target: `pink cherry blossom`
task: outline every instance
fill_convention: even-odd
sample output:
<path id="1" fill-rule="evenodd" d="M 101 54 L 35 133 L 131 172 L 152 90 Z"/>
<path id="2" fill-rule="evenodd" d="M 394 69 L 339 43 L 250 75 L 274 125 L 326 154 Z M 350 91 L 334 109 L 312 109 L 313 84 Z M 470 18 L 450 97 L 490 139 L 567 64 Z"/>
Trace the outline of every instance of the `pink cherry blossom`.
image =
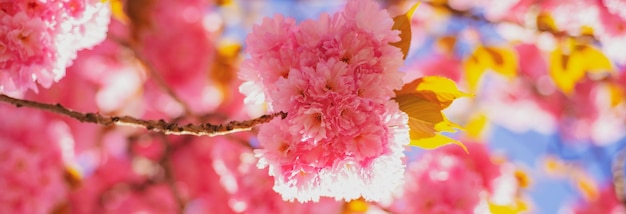
<path id="1" fill-rule="evenodd" d="M 65 168 L 64 157 L 64 152 L 71 152 L 72 137 L 68 127 L 64 122 L 46 117 L 42 112 L 30 109 L 18 109 L 7 104 L 0 104 L 0 114 L 4 116 L 0 125 L 0 188 L 3 192 L 0 196 L 0 213 L 33 213 L 38 214 L 49 213 L 64 203 L 64 199 L 68 191 L 68 187 L 64 179 L 63 174 Z M 63 151 L 68 147 L 70 151 Z"/>
<path id="2" fill-rule="evenodd" d="M 267 101 L 271 110 L 289 113 L 285 119 L 275 119 L 261 126 L 258 138 L 263 148 L 257 151 L 260 168 L 268 167 L 270 176 L 274 176 L 274 190 L 278 191 L 285 200 L 316 201 L 323 196 L 348 200 L 363 197 L 368 200 L 388 200 L 394 188 L 402 183 L 403 165 L 403 146 L 408 143 L 407 116 L 399 110 L 397 104 L 389 99 L 394 95 L 393 90 L 402 87 L 402 75 L 397 71 L 403 62 L 400 50 L 388 43 L 399 41 L 398 32 L 391 29 L 393 22 L 388 13 L 370 0 L 357 0 L 348 2 L 343 11 L 333 15 L 322 14 L 318 21 L 307 20 L 297 26 L 293 20 L 278 15 L 271 19 L 264 19 L 262 23 L 254 28 L 247 40 L 249 59 L 244 62 L 240 77 L 246 81 L 239 90 L 248 95 L 247 101 Z"/>
<path id="3" fill-rule="evenodd" d="M 272 189 L 274 184 L 274 178 L 268 175 L 267 169 L 259 169 L 255 166 L 257 161 L 251 149 L 234 142 L 227 140 L 223 139 L 216 139 L 213 151 L 213 167 L 220 176 L 220 182 L 231 195 L 231 199 L 227 201 L 229 205 L 236 213 L 272 214 L 275 213 L 281 214 L 296 213 L 340 213 L 343 208 L 343 203 L 329 198 L 321 198 L 319 202 L 307 202 L 305 203 L 284 201 L 279 194 Z"/>
<path id="4" fill-rule="evenodd" d="M 201 205 L 202 209 L 205 209 L 212 213 L 234 213 L 229 203 L 229 199 L 230 195 L 227 191 L 228 187 L 220 183 L 221 177 L 218 173 L 217 169 L 214 165 L 215 156 L 214 149 L 217 148 L 215 144 L 226 143 L 236 143 L 234 142 L 221 142 L 225 139 L 213 139 L 204 137 L 192 140 L 186 146 L 182 146 L 172 154 L 172 170 L 176 177 L 178 187 L 183 198 L 190 201 L 192 200 Z M 172 142 L 181 142 L 181 140 L 172 140 Z"/>
<path id="5" fill-rule="evenodd" d="M 93 172 L 81 181 L 80 186 L 72 192 L 69 198 L 70 202 L 70 208 L 72 213 L 108 213 L 131 212 L 168 213 L 176 212 L 176 205 L 173 197 L 168 187 L 164 184 L 147 185 L 142 186 L 146 181 L 145 177 L 137 174 L 132 167 L 131 159 L 124 157 L 116 157 L 109 154 L 105 157 L 101 157 L 101 162 Z"/>
<path id="6" fill-rule="evenodd" d="M 154 72 L 162 78 L 167 86 L 183 101 L 187 103 L 192 113 L 207 113 L 216 108 L 219 103 L 215 99 L 213 91 L 217 90 L 208 77 L 211 70 L 211 63 L 215 56 L 215 46 L 216 40 L 211 32 L 205 26 L 204 19 L 207 14 L 215 14 L 207 11 L 211 7 L 212 1 L 192 0 L 187 1 L 171 0 L 156 1 L 146 10 L 150 26 L 136 33 L 138 38 L 138 51 L 151 66 Z M 148 103 L 161 103 L 148 110 L 157 114 L 173 117 L 180 116 L 183 111 L 181 106 L 172 106 L 178 104 L 163 92 L 152 76 L 146 87 L 145 97 Z"/>
<path id="7" fill-rule="evenodd" d="M 492 162 L 484 144 L 474 143 L 464 143 L 468 148 L 469 154 L 459 147 L 446 146 L 437 150 L 428 151 L 416 161 L 409 164 L 406 174 L 406 182 L 398 197 L 390 207 L 399 213 L 456 213 L 460 214 L 471 213 L 484 209 L 481 205 L 481 200 L 486 200 L 487 196 L 497 190 L 492 188 L 500 176 L 501 167 Z M 505 197 L 501 192 L 498 197 Z M 514 196 L 508 193 L 509 197 Z"/>
<path id="8" fill-rule="evenodd" d="M 57 82 L 65 76 L 65 68 L 70 65 L 78 50 L 89 48 L 102 41 L 105 37 L 110 13 L 108 4 L 98 0 L 75 0 L 65 1 L 55 0 L 49 1 L 20 0 L 0 5 L 0 71 L 0 92 L 22 92 L 29 89 L 37 91 L 37 83 L 47 89 L 52 83 Z"/>
<path id="9" fill-rule="evenodd" d="M 417 165 L 413 165 L 408 169 L 408 173 L 413 174 L 407 176 L 407 186 L 405 186 L 405 200 L 403 209 L 399 209 L 406 213 L 473 213 L 473 211 L 480 201 L 481 184 L 481 178 L 475 173 L 466 169 L 459 159 L 449 156 L 432 156 L 428 155 L 422 158 L 422 163 Z"/>

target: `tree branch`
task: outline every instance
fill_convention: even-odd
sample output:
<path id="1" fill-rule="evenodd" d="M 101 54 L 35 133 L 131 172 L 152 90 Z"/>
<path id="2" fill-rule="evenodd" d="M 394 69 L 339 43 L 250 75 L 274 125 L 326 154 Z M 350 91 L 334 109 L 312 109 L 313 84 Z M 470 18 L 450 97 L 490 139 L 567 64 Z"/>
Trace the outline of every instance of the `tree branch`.
<path id="1" fill-rule="evenodd" d="M 189 117 L 194 118 L 195 116 L 188 104 L 180 98 L 176 92 L 170 87 L 168 85 L 161 75 L 157 72 L 155 67 L 151 64 L 150 64 L 148 60 L 143 57 L 135 47 L 128 46 L 130 50 L 134 53 L 135 58 L 146 68 L 150 75 L 159 87 L 167 94 L 176 102 L 180 104 L 183 109 L 184 114 Z"/>
<path id="2" fill-rule="evenodd" d="M 151 131 L 160 132 L 167 134 L 180 135 L 211 136 L 215 136 L 228 134 L 243 131 L 247 131 L 257 125 L 268 122 L 279 115 L 284 119 L 288 113 L 280 112 L 262 116 L 254 119 L 242 121 L 231 121 L 227 123 L 214 125 L 210 123 L 196 124 L 187 124 L 183 125 L 172 122 L 167 122 L 163 120 L 148 120 L 140 119 L 128 116 L 103 116 L 98 113 L 87 113 L 79 112 L 66 108 L 59 104 L 49 104 L 32 101 L 13 98 L 0 93 L 0 101 L 12 104 L 19 108 L 23 106 L 39 109 L 59 114 L 65 115 L 78 120 L 81 122 L 92 123 L 108 126 L 113 125 L 136 127 L 141 127 Z"/>
<path id="3" fill-rule="evenodd" d="M 179 213 L 184 213 L 186 202 L 181 193 L 180 190 L 176 184 L 176 179 L 173 171 L 171 162 L 172 150 L 171 142 L 167 139 L 165 135 L 159 134 L 161 138 L 161 141 L 164 147 L 164 150 L 161 158 L 159 161 L 159 163 L 163 169 L 164 173 L 164 178 L 173 196 L 177 203 Z"/>
<path id="4" fill-rule="evenodd" d="M 149 76 L 154 80 L 158 87 L 162 90 L 169 96 L 177 103 L 182 107 L 184 115 L 190 118 L 195 118 L 195 116 L 188 104 L 182 100 L 174 90 L 170 87 L 168 85 L 161 75 L 157 71 L 156 69 L 141 53 L 136 42 L 131 42 L 114 35 L 109 32 L 107 35 L 107 39 L 108 39 L 129 50 L 133 56 L 141 65 L 148 73 Z"/>

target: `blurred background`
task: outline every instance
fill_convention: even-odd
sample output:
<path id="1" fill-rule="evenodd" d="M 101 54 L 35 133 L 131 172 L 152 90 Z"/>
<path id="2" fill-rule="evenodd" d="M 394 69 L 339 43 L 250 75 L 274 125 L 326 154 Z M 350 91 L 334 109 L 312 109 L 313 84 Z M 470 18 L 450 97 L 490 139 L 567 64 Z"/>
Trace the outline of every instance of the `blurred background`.
<path id="1" fill-rule="evenodd" d="M 403 68 L 405 83 L 428 74 L 454 79 L 460 89 L 475 96 L 457 99 L 445 112 L 448 118 L 461 126 L 457 132 L 445 134 L 466 144 L 471 154 L 465 154 L 452 145 L 431 151 L 414 148 L 407 149 L 408 183 L 423 185 L 405 187 L 420 194 L 399 193 L 398 202 L 368 203 L 363 201 L 337 202 L 331 199 L 305 204 L 283 202 L 272 190 L 272 179 L 265 170 L 256 169 L 253 149 L 257 147 L 255 131 L 219 137 L 166 136 L 132 128 L 97 126 L 32 109 L 18 108 L 0 102 L 0 131 L 5 141 L 33 142 L 18 149 L 0 146 L 0 157 L 6 157 L 3 173 L 12 177 L 5 185 L 7 212 L 42 213 L 114 213 L 118 212 L 183 213 L 420 213 L 409 207 L 411 203 L 423 204 L 422 211 L 442 205 L 441 210 L 422 213 L 468 213 L 453 201 L 461 197 L 481 199 L 473 205 L 487 208 L 493 213 L 625 213 L 624 170 L 626 135 L 626 0 L 425 0 L 419 5 L 411 21 L 412 35 L 411 46 Z M 317 19 L 321 13 L 332 13 L 343 8 L 344 0 L 137 0 L 129 1 L 111 0 L 110 22 L 106 40 L 92 49 L 80 51 L 62 80 L 48 89 L 16 95 L 26 99 L 55 103 L 84 112 L 97 112 L 107 115 L 127 115 L 149 119 L 167 118 L 182 122 L 222 122 L 252 118 L 266 113 L 266 106 L 243 104 L 244 96 L 239 93 L 238 69 L 245 56 L 245 37 L 263 18 L 281 14 L 296 20 Z M 438 180 L 429 180 L 421 175 L 430 171 L 452 170 L 437 161 L 449 156 L 465 164 L 458 170 L 472 171 Z M 393 17 L 405 13 L 417 0 L 378 1 Z M 476 180 L 489 184 L 476 190 L 466 190 Z"/>

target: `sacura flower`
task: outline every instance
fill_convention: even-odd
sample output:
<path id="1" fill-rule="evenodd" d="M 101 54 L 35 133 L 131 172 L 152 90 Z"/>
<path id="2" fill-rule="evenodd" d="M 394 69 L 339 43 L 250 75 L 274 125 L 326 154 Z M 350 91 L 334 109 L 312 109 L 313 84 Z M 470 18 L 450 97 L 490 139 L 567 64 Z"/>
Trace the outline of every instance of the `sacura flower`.
<path id="1" fill-rule="evenodd" d="M 397 70 L 403 63 L 401 50 L 388 43 L 399 41 L 398 31 L 392 30 L 393 21 L 385 10 L 381 10 L 378 5 L 368 0 L 348 1 L 343 11 L 332 15 L 322 14 L 319 20 L 307 20 L 297 25 L 294 20 L 277 15 L 272 19 L 267 18 L 259 25 L 254 27 L 252 33 L 246 40 L 250 57 L 244 62 L 240 78 L 246 81 L 240 88 L 248 102 L 267 102 L 271 111 L 287 112 L 285 119 L 277 118 L 260 127 L 258 138 L 263 149 L 256 150 L 260 168 L 269 167 L 269 174 L 274 177 L 274 188 L 285 200 L 316 201 L 322 196 L 348 200 L 362 197 L 368 200 L 382 200 L 389 199 L 393 190 L 402 183 L 404 167 L 402 160 L 404 145 L 408 144 L 407 117 L 390 98 L 394 96 L 393 90 L 402 88 L 402 74 Z"/>
<path id="2" fill-rule="evenodd" d="M 468 147 L 469 155 L 460 147 L 448 146 L 425 153 L 420 159 L 409 164 L 406 173 L 406 183 L 402 188 L 398 198 L 392 204 L 391 208 L 399 213 L 484 213 L 481 204 L 481 200 L 485 200 L 491 193 L 498 192 L 500 198 L 510 198 L 513 194 L 506 192 L 500 192 L 495 187 L 503 188 L 503 182 L 498 183 L 501 173 L 501 166 L 492 162 L 484 144 L 474 143 L 464 143 Z"/>
<path id="3" fill-rule="evenodd" d="M 46 88 L 63 78 L 65 74 L 65 68 L 70 65 L 78 50 L 92 47 L 102 41 L 106 35 L 110 12 L 107 3 L 99 0 L 55 0 L 47 1 L 25 0 L 17 0 L 10 3 L 0 4 L 0 71 L 0 92 L 21 92 L 29 89 L 37 91 L 37 83 Z"/>
<path id="4" fill-rule="evenodd" d="M 341 213 L 344 204 L 329 198 L 321 198 L 319 202 L 310 202 L 306 203 L 290 202 L 284 201 L 278 193 L 273 190 L 273 177 L 269 177 L 267 169 L 258 169 L 256 166 L 256 159 L 252 150 L 240 144 L 235 143 L 224 138 L 213 138 L 216 139 L 212 152 L 213 167 L 220 176 L 220 182 L 231 195 L 227 202 L 230 207 L 236 213 L 265 214 L 313 213 Z"/>
<path id="5" fill-rule="evenodd" d="M 215 90 L 215 86 L 207 76 L 207 72 L 211 70 L 211 64 L 214 57 L 215 42 L 211 31 L 207 29 L 205 17 L 214 13 L 205 11 L 212 5 L 211 1 L 197 0 L 184 1 L 174 0 L 155 1 L 151 6 L 141 5 L 142 10 L 146 10 L 145 14 L 150 23 L 148 28 L 137 30 L 138 48 L 139 53 L 144 56 L 147 63 L 153 67 L 154 72 L 161 76 L 165 82 L 194 113 L 209 112 L 218 106 L 215 98 L 210 91 Z M 152 102 L 161 102 L 169 97 L 161 92 L 153 81 L 148 81 L 145 97 Z M 182 108 L 162 108 L 154 108 L 155 113 L 164 113 L 169 116 L 176 116 L 182 113 Z"/>
<path id="6" fill-rule="evenodd" d="M 62 173 L 65 168 L 65 159 L 71 155 L 73 144 L 73 138 L 67 124 L 59 120 L 53 119 L 36 110 L 28 109 L 18 109 L 6 104 L 0 104 L 0 112 L 3 116 L 3 120 L 0 124 L 0 188 L 3 192 L 0 197 L 0 213 L 51 213 L 63 203 L 63 198 L 68 194 L 68 189 Z"/>

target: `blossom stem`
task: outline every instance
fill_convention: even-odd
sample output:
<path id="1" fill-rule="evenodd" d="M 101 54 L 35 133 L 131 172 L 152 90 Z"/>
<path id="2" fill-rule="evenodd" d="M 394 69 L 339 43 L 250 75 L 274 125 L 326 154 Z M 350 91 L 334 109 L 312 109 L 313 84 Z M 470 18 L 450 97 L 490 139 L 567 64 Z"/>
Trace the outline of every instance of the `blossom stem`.
<path id="1" fill-rule="evenodd" d="M 174 90 L 167 84 L 163 78 L 147 60 L 139 53 L 135 47 L 129 47 L 134 54 L 136 59 L 144 66 L 158 86 L 175 101 L 181 105 L 183 109 L 185 115 L 191 118 L 195 118 L 194 114 L 191 110 L 188 104 L 180 98 Z"/>
<path id="2" fill-rule="evenodd" d="M 164 152 L 159 162 L 164 171 L 165 180 L 173 196 L 177 203 L 179 213 L 184 213 L 184 208 L 185 210 L 186 203 L 179 189 L 176 184 L 176 180 L 172 167 L 171 163 L 172 149 L 171 142 L 162 134 L 160 134 L 161 139 L 164 147 Z"/>
<path id="3" fill-rule="evenodd" d="M 99 124 L 105 126 L 114 125 L 134 127 L 142 127 L 148 130 L 167 134 L 178 135 L 213 136 L 223 135 L 243 131 L 247 131 L 257 125 L 266 123 L 278 116 L 286 117 L 288 113 L 280 112 L 261 116 L 250 120 L 238 121 L 231 121 L 227 123 L 221 124 L 201 123 L 203 124 L 180 124 L 173 122 L 167 122 L 163 120 L 148 120 L 140 119 L 129 116 L 104 116 L 97 113 L 87 113 L 75 111 L 67 108 L 59 104 L 50 104 L 33 101 L 13 98 L 0 93 L 0 101 L 12 104 L 19 108 L 23 106 L 40 109 L 51 112 L 68 116 L 82 122 Z"/>
<path id="4" fill-rule="evenodd" d="M 157 71 L 155 67 L 141 54 L 136 44 L 127 41 L 112 34 L 108 34 L 107 38 L 115 42 L 121 46 L 126 48 L 132 53 L 134 57 L 148 73 L 158 86 L 162 90 L 176 102 L 182 107 L 185 116 L 192 118 L 196 118 L 196 117 L 187 103 L 181 99 L 175 91 L 170 87 L 168 85 L 163 78 Z"/>

